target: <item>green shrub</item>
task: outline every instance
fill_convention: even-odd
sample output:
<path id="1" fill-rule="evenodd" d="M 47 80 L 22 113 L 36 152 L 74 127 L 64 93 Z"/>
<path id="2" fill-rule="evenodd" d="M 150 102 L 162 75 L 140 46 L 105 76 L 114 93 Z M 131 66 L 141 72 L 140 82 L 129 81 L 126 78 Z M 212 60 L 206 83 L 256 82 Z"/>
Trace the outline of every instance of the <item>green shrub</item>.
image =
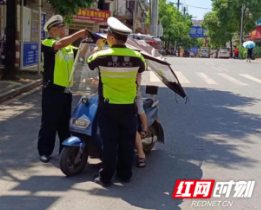
<path id="1" fill-rule="evenodd" d="M 240 59 L 246 59 L 247 57 L 247 49 L 243 47 L 239 47 L 239 53 Z"/>
<path id="2" fill-rule="evenodd" d="M 253 51 L 253 56 L 254 54 L 255 58 L 260 58 L 261 56 L 261 47 L 260 46 L 256 46 Z"/>

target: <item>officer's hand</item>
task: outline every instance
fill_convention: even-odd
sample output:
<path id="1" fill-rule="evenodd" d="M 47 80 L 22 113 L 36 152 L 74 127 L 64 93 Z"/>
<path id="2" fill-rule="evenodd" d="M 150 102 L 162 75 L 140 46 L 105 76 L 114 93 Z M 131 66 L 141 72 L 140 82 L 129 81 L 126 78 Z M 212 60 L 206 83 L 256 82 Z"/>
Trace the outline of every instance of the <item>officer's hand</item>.
<path id="1" fill-rule="evenodd" d="M 97 45 L 101 50 L 103 48 L 106 42 L 106 39 L 98 39 L 96 43 L 96 47 Z"/>
<path id="2" fill-rule="evenodd" d="M 81 31 L 80 29 L 80 34 L 81 38 L 86 38 L 88 35 L 88 31 L 86 29 L 82 29 Z"/>

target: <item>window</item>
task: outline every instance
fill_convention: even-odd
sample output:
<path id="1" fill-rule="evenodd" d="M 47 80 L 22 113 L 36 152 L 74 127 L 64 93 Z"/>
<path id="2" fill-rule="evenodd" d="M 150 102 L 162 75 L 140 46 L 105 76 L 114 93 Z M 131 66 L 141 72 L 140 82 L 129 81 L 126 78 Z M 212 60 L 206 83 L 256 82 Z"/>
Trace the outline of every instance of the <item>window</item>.
<path id="1" fill-rule="evenodd" d="M 126 3 L 126 8 L 130 11 L 132 12 L 133 11 L 135 6 L 135 2 L 131 0 L 127 0 Z"/>
<path id="2" fill-rule="evenodd" d="M 99 0 L 98 5 L 98 9 L 103 10 L 104 4 L 104 0 Z"/>
<path id="3" fill-rule="evenodd" d="M 110 3 L 105 3 L 103 9 L 103 10 L 110 11 Z"/>

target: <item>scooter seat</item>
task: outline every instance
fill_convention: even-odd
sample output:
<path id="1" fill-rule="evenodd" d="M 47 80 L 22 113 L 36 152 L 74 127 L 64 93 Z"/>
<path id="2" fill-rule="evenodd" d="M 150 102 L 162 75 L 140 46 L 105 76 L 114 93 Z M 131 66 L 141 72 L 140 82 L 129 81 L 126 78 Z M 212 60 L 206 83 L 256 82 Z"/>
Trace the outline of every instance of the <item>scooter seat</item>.
<path id="1" fill-rule="evenodd" d="M 151 108 L 154 102 L 152 99 L 143 99 L 143 109 L 145 110 Z"/>

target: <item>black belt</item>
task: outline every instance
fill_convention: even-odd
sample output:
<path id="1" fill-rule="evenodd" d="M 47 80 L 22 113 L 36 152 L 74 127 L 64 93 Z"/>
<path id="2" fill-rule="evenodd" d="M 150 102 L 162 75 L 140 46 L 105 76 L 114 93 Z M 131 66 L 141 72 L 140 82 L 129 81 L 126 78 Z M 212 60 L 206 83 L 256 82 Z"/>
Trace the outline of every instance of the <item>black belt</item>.
<path id="1" fill-rule="evenodd" d="M 49 90 L 57 92 L 65 93 L 66 87 L 61 86 L 53 84 L 49 84 L 51 83 L 47 84 L 43 83 L 43 89 Z"/>

